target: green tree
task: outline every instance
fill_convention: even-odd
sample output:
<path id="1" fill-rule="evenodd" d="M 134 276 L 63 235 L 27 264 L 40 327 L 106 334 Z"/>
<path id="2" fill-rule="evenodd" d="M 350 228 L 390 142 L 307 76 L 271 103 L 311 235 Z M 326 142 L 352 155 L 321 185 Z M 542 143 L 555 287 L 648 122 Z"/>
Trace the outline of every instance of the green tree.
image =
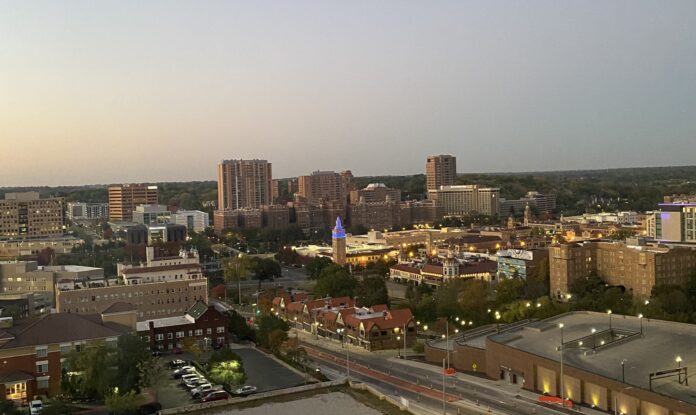
<path id="1" fill-rule="evenodd" d="M 314 288 L 314 293 L 319 297 L 329 297 L 354 296 L 357 284 L 357 280 L 343 268 L 334 264 L 324 268 L 321 273 Z"/>
<path id="2" fill-rule="evenodd" d="M 151 359 L 151 355 L 148 344 L 135 334 L 125 334 L 118 337 L 117 347 L 113 356 L 114 364 L 116 368 L 116 377 L 114 386 L 118 386 L 121 391 L 138 390 L 140 382 L 141 372 L 138 367 L 143 363 Z"/>
<path id="3" fill-rule="evenodd" d="M 229 332 L 237 336 L 241 340 L 256 341 L 256 333 L 254 329 L 247 324 L 246 318 L 237 313 L 237 312 L 233 310 L 227 312 L 228 318 L 228 322 Z"/>
<path id="4" fill-rule="evenodd" d="M 125 415 L 136 414 L 143 400 L 141 396 L 136 394 L 136 392 L 132 390 L 124 394 L 119 394 L 118 391 L 114 391 L 110 394 L 106 396 L 105 401 L 106 406 L 112 414 L 119 415 Z"/>
<path id="5" fill-rule="evenodd" d="M 279 353 L 281 345 L 288 339 L 287 332 L 280 329 L 273 329 L 268 335 L 267 345 L 271 352 L 275 354 Z"/>
<path id="6" fill-rule="evenodd" d="M 355 292 L 357 301 L 359 306 L 370 307 L 374 305 L 381 304 L 389 305 L 389 298 L 386 283 L 383 277 L 366 277 L 358 283 Z"/>
<path id="7" fill-rule="evenodd" d="M 258 281 L 258 288 L 260 292 L 262 281 L 269 280 L 283 276 L 280 265 L 276 260 L 265 258 L 259 260 L 255 262 L 253 270 Z"/>
<path id="8" fill-rule="evenodd" d="M 523 297 L 525 292 L 525 282 L 517 278 L 503 278 L 498 283 L 496 287 L 496 301 L 500 304 L 506 304 L 519 299 Z"/>
<path id="9" fill-rule="evenodd" d="M 334 264 L 332 260 L 326 257 L 320 256 L 316 256 L 309 261 L 306 266 L 306 269 L 310 278 L 315 279 L 319 278 L 324 268 L 328 267 Z"/>
<path id="10" fill-rule="evenodd" d="M 246 277 L 252 268 L 251 257 L 241 254 L 237 256 L 225 258 L 222 262 L 224 279 L 227 284 L 237 283 Z"/>
<path id="11" fill-rule="evenodd" d="M 259 327 L 257 335 L 258 343 L 263 347 L 270 349 L 272 349 L 272 343 L 278 340 L 277 339 L 278 335 L 273 333 L 278 330 L 286 334 L 289 330 L 289 326 L 285 321 L 273 315 L 263 315 L 258 321 L 258 325 Z M 287 338 L 287 333 L 284 340 Z"/>
<path id="12" fill-rule="evenodd" d="M 94 399 L 103 399 L 110 390 L 115 374 L 109 358 L 109 350 L 103 345 L 89 347 L 80 352 L 75 352 L 70 354 L 67 359 L 68 366 L 75 375 L 76 379 L 71 382 L 74 386 L 77 393 L 82 397 Z"/>

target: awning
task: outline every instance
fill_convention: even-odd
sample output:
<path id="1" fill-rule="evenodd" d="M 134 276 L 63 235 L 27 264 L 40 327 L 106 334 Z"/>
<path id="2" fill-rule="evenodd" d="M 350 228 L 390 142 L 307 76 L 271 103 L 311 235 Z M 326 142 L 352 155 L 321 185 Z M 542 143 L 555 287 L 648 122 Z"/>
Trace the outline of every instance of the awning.
<path id="1" fill-rule="evenodd" d="M 0 373 L 0 384 L 10 384 L 29 381 L 34 379 L 34 376 L 25 372 L 16 371 L 14 372 L 4 373 Z"/>

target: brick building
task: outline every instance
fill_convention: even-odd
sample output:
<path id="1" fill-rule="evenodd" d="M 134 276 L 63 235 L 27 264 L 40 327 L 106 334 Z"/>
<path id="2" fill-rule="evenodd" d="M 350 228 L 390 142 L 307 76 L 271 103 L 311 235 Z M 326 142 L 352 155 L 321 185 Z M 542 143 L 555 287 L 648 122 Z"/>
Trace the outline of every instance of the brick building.
<path id="1" fill-rule="evenodd" d="M 4 200 L 0 200 L 0 240 L 9 239 L 45 238 L 62 236 L 65 232 L 65 204 L 63 198 L 40 198 L 39 192 L 25 192 L 23 193 L 5 193 Z"/>
<path id="2" fill-rule="evenodd" d="M 142 184 L 123 184 L 108 187 L 109 220 L 114 221 L 131 221 L 133 218 L 133 213 L 136 207 L 140 205 L 154 205 L 158 204 L 158 187 Z"/>
<path id="3" fill-rule="evenodd" d="M 207 305 L 201 301 L 195 304 L 183 315 L 142 321 L 137 323 L 137 331 L 143 340 L 150 344 L 152 350 L 162 350 L 185 349 L 187 344 L 197 343 L 202 350 L 207 350 L 211 347 L 225 346 L 229 343 L 228 328 L 228 317 L 217 310 L 211 305 Z"/>

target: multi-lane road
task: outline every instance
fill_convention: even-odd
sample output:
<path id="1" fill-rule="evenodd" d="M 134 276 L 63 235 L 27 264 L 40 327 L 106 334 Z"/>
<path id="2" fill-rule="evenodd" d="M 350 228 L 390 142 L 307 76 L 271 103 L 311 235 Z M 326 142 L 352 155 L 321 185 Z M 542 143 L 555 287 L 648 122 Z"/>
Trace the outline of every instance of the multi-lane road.
<path id="1" fill-rule="evenodd" d="M 442 369 L 426 368 L 381 356 L 362 353 L 349 353 L 350 377 L 372 385 L 387 394 L 402 397 L 427 408 L 432 412 L 443 413 Z M 493 413 L 510 415 L 525 414 L 557 415 L 566 413 L 558 410 L 541 406 L 510 394 L 484 382 L 447 377 L 445 381 L 445 404 L 449 414 L 470 414 Z M 343 350 L 323 345 L 321 340 L 317 341 L 305 339 L 303 346 L 307 349 L 309 355 L 318 365 L 336 373 L 347 374 L 346 354 Z"/>

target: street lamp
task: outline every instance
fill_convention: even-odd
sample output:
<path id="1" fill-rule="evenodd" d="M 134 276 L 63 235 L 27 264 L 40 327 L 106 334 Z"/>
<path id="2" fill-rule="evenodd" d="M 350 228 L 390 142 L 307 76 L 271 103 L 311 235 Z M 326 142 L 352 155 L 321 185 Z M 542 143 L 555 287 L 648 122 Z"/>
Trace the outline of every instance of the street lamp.
<path id="1" fill-rule="evenodd" d="M 622 359 L 621 363 L 622 371 L 622 383 L 625 383 L 625 364 L 627 361 L 627 359 Z"/>
<path id="2" fill-rule="evenodd" d="M 640 332 L 642 335 L 643 331 L 643 325 L 642 321 L 643 317 L 644 317 L 642 313 L 638 314 L 638 316 L 640 324 Z"/>
<path id="3" fill-rule="evenodd" d="M 607 313 L 609 317 L 609 325 L 610 335 L 611 337 L 612 323 L 612 310 L 608 308 Z"/>
<path id="4" fill-rule="evenodd" d="M 238 255 L 238 260 L 236 264 L 237 277 L 238 285 L 238 296 L 239 302 L 240 308 L 242 303 L 241 286 L 240 263 L 244 254 L 240 253 Z"/>
<path id="5" fill-rule="evenodd" d="M 679 368 L 681 368 L 682 359 L 681 356 L 678 355 L 677 357 L 676 355 L 675 362 L 677 362 Z"/>
<path id="6" fill-rule="evenodd" d="M 499 333 L 499 320 L 501 317 L 501 315 L 496 311 L 495 315 L 496 323 L 496 332 Z"/>
<path id="7" fill-rule="evenodd" d="M 563 333 L 564 323 L 559 323 L 558 326 L 560 329 L 561 342 L 560 347 L 561 358 L 560 363 L 560 378 L 561 376 L 560 382 L 561 392 L 562 406 L 565 402 L 564 395 L 564 352 L 563 346 L 564 342 Z"/>

